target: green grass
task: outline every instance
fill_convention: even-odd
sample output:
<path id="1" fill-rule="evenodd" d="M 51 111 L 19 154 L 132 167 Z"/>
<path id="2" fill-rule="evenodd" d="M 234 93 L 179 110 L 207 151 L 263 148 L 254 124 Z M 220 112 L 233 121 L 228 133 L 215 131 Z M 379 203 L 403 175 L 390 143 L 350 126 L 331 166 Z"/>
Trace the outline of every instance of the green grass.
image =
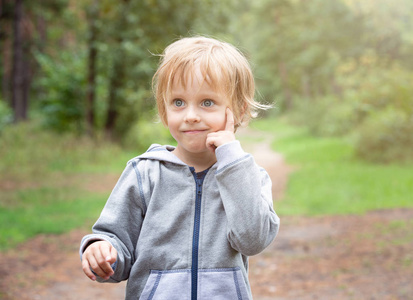
<path id="1" fill-rule="evenodd" d="M 275 203 L 276 208 L 279 213 L 285 215 L 315 215 L 362 214 L 371 210 L 386 209 L 402 207 L 413 207 L 413 165 L 382 165 L 367 163 L 354 158 L 352 144 L 344 138 L 316 138 L 312 136 L 303 128 L 292 127 L 282 120 L 261 120 L 253 123 L 251 127 L 273 133 L 274 137 L 272 148 L 285 156 L 288 164 L 294 167 L 294 172 L 290 174 L 288 186 L 284 199 Z"/>
<path id="2" fill-rule="evenodd" d="M 0 166 L 0 176 L 4 175 L 21 180 L 27 179 L 29 180 L 50 174 L 54 172 L 98 172 L 119 171 L 119 165 L 127 160 L 136 154 L 122 150 L 118 145 L 102 141 L 95 141 L 86 137 L 81 137 L 71 134 L 60 134 L 42 130 L 31 123 L 25 123 L 15 126 L 11 126 L 0 132 L 0 155 L 1 159 Z"/>
<path id="3" fill-rule="evenodd" d="M 29 123 L 8 127 L 0 132 L 0 250 L 6 250 L 40 233 L 52 234 L 63 233 L 75 228 L 92 225 L 99 215 L 113 186 L 104 191 L 97 189 L 93 191 L 81 182 L 87 178 L 93 178 L 108 174 L 120 174 L 129 159 L 139 154 L 140 148 L 136 152 L 125 151 L 115 144 L 102 141 L 98 142 L 87 138 L 68 134 L 58 134 L 42 130 Z"/>
<path id="4" fill-rule="evenodd" d="M 63 233 L 82 226 L 90 226 L 97 218 L 105 202 L 107 195 L 86 193 L 70 189 L 40 188 L 16 191 L 16 204 L 12 206 L 4 206 L 0 207 L 0 250 L 4 250 L 16 246 L 17 244 L 37 235 L 42 233 L 55 234 Z"/>

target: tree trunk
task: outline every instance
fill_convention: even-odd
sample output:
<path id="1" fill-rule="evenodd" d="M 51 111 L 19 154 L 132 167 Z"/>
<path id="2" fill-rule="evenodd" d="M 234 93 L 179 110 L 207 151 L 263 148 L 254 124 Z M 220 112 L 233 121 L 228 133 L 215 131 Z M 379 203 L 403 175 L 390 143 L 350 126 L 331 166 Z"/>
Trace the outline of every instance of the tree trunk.
<path id="1" fill-rule="evenodd" d="M 106 121 L 105 126 L 105 134 L 108 139 L 114 139 L 114 131 L 118 117 L 118 108 L 120 105 L 121 100 L 119 96 L 119 92 L 122 88 L 124 84 L 124 74 L 125 72 L 124 59 L 119 46 L 119 53 L 117 53 L 113 63 L 113 70 L 109 82 L 109 91 L 108 108 Z"/>
<path id="2" fill-rule="evenodd" d="M 98 31 L 97 22 L 99 7 L 98 8 L 99 2 L 95 0 L 90 10 L 89 17 L 89 31 L 90 35 L 88 43 L 88 79 L 87 88 L 86 111 L 86 129 L 89 136 L 93 136 L 95 125 L 95 115 L 94 111 L 95 105 L 96 78 L 96 64 L 98 52 L 96 45 Z"/>
<path id="3" fill-rule="evenodd" d="M 14 111 L 14 122 L 18 122 L 27 119 L 27 99 L 25 96 L 25 77 L 23 49 L 22 23 L 23 9 L 23 0 L 15 0 L 15 10 L 13 24 L 13 31 L 14 35 L 13 48 L 12 88 L 12 107 Z"/>
<path id="4" fill-rule="evenodd" d="M 0 97 L 4 99 L 11 106 L 11 69 L 12 61 L 11 54 L 12 42 L 10 37 L 12 36 L 12 16 L 10 13 L 11 7 L 10 9 L 11 4 L 10 0 L 0 0 L 0 52 L 1 52 L 0 56 L 1 86 Z"/>
<path id="5" fill-rule="evenodd" d="M 5 100 L 11 105 L 11 98 L 10 94 L 11 90 L 11 83 L 10 85 L 11 77 L 11 65 L 12 59 L 11 50 L 12 46 L 11 45 L 12 41 L 9 39 L 10 35 L 11 27 L 8 22 L 0 25 L 5 25 L 0 30 L 2 30 L 0 39 L 1 63 L 0 61 L 1 69 L 1 92 L 0 96 Z"/>
<path id="6" fill-rule="evenodd" d="M 33 70 L 29 60 L 27 59 L 23 59 L 23 68 L 24 72 L 23 83 L 23 105 L 22 103 L 24 114 L 24 120 L 27 119 L 27 115 L 29 100 L 29 94 L 32 80 L 33 76 Z"/>
<path id="7" fill-rule="evenodd" d="M 122 7 L 122 18 L 118 20 L 117 27 L 119 31 L 119 36 L 117 40 L 117 46 L 115 47 L 112 71 L 109 82 L 109 94 L 107 116 L 105 126 L 105 132 L 106 138 L 112 139 L 116 139 L 114 135 L 116 125 L 118 120 L 119 114 L 119 109 L 123 103 L 120 93 L 125 83 L 125 54 L 123 50 L 122 45 L 124 38 L 121 32 L 128 26 L 124 17 L 128 12 L 130 0 L 123 0 Z"/>
<path id="8" fill-rule="evenodd" d="M 292 97 L 291 92 L 288 86 L 288 72 L 286 67 L 284 63 L 282 61 L 279 65 L 279 71 L 281 82 L 282 87 L 284 94 L 285 102 L 285 106 L 286 110 L 290 110 L 292 107 Z"/>

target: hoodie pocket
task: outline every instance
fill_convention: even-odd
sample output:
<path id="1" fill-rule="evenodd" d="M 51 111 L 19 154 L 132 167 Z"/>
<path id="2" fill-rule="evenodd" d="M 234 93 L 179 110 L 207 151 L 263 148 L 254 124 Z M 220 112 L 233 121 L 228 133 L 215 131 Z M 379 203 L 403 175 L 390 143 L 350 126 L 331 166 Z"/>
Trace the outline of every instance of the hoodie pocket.
<path id="1" fill-rule="evenodd" d="M 191 270 L 174 270 L 160 271 L 152 270 L 140 298 L 142 300 L 187 300 L 191 299 Z"/>
<path id="2" fill-rule="evenodd" d="M 240 268 L 228 268 L 226 269 L 202 269 L 198 271 L 198 300 L 246 300 L 250 299 L 247 290 Z M 191 299 L 191 270 L 172 270 L 170 271 L 151 271 L 149 278 L 141 295 L 140 299 L 145 300 L 187 300 Z"/>
<path id="3" fill-rule="evenodd" d="M 225 300 L 229 299 L 240 300 L 248 300 L 249 298 L 245 282 L 241 272 L 240 268 L 229 268 L 227 269 L 207 269 L 198 271 L 198 299 L 207 300 Z"/>

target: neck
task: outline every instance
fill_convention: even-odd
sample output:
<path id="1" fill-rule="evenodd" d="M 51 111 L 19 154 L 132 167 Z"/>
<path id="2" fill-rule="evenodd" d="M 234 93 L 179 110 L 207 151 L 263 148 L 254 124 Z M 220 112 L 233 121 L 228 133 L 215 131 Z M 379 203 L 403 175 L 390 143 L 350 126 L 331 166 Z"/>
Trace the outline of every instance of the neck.
<path id="1" fill-rule="evenodd" d="M 171 153 L 173 153 L 182 161 L 189 166 L 194 167 L 196 172 L 200 172 L 205 170 L 212 166 L 216 161 L 216 157 L 214 152 L 208 150 L 204 152 L 199 153 L 195 153 L 184 151 L 178 147 Z"/>

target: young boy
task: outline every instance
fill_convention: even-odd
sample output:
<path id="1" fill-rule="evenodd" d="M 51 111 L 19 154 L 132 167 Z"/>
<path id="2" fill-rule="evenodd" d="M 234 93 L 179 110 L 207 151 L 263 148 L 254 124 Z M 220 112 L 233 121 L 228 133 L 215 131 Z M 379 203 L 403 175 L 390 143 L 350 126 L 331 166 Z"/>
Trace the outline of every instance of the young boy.
<path id="1" fill-rule="evenodd" d="M 229 44 L 205 37 L 193 37 L 179 40 L 167 47 L 153 81 L 159 116 L 177 143 L 177 147 L 152 145 L 147 152 L 129 161 L 93 229 L 93 234 L 84 237 L 80 248 L 83 270 L 90 279 L 109 282 L 117 282 L 128 279 L 125 299 L 206 299 L 252 299 L 247 272 L 248 256 L 257 254 L 270 244 L 278 232 L 279 219 L 273 209 L 270 178 L 264 170 L 256 165 L 252 156 L 244 152 L 234 134 L 237 127 L 254 116 L 254 111 L 261 107 L 254 99 L 254 81 L 248 62 L 238 50 Z"/>

